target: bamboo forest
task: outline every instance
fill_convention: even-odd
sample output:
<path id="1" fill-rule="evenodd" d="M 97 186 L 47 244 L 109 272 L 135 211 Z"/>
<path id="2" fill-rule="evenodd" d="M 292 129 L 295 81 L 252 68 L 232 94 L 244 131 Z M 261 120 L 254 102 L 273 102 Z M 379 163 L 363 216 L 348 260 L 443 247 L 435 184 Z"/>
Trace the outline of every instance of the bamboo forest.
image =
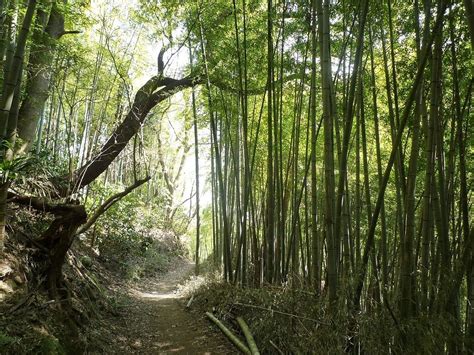
<path id="1" fill-rule="evenodd" d="M 474 216 L 472 212 L 474 172 L 473 90 L 474 68 L 474 0 L 0 0 L 0 354 L 474 354 Z"/>

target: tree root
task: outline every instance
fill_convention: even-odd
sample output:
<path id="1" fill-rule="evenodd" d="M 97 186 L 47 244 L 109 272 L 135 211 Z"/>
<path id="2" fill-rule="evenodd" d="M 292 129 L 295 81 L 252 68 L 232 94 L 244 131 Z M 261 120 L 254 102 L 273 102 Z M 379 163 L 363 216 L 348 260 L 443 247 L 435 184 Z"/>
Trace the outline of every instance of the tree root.
<path id="1" fill-rule="evenodd" d="M 38 211 L 52 214 L 56 217 L 36 242 L 48 251 L 48 259 L 45 272 L 46 276 L 46 284 L 49 295 L 51 299 L 60 299 L 58 289 L 62 282 L 62 267 L 65 261 L 66 254 L 72 244 L 78 228 L 87 220 L 87 215 L 83 205 L 63 204 L 53 204 L 45 199 L 34 197 L 13 195 L 8 201 L 21 205 L 31 207 Z"/>

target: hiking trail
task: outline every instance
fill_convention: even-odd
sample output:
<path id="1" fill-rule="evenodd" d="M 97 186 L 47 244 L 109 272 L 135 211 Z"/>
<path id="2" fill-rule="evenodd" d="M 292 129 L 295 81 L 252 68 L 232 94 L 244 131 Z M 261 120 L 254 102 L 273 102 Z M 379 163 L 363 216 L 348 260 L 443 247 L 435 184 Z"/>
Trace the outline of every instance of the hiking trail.
<path id="1" fill-rule="evenodd" d="M 147 279 L 140 281 L 128 289 L 126 305 L 122 306 L 118 316 L 104 320 L 111 336 L 107 343 L 107 353 L 138 354 L 231 354 L 237 352 L 219 331 L 212 326 L 205 318 L 204 314 L 200 317 L 186 310 L 185 301 L 178 290 L 178 285 L 191 275 L 193 270 L 193 264 L 185 260 L 177 262 L 173 269 L 156 279 Z"/>

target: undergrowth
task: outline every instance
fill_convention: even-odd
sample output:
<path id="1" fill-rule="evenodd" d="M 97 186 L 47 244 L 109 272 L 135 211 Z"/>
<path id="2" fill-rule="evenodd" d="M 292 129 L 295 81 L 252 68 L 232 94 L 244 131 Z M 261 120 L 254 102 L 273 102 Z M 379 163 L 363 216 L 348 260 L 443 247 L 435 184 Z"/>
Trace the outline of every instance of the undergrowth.
<path id="1" fill-rule="evenodd" d="M 83 238 L 89 245 L 95 249 L 101 260 L 113 268 L 118 269 L 126 280 L 135 280 L 145 277 L 149 277 L 167 270 L 171 262 L 177 257 L 185 256 L 188 252 L 175 232 L 164 229 L 157 209 L 153 209 L 132 193 L 115 204 L 97 221 L 95 225 Z M 107 188 L 99 187 L 95 193 L 102 194 L 104 198 L 118 191 L 120 187 L 111 186 Z M 97 206 L 89 205 L 88 210 L 94 210 Z"/>
<path id="2" fill-rule="evenodd" d="M 120 201 L 97 222 L 96 228 L 77 238 L 68 253 L 63 269 L 64 281 L 60 289 L 62 297 L 59 301 L 51 301 L 44 287 L 44 277 L 41 272 L 44 262 L 39 256 L 35 241 L 49 225 L 51 217 L 23 208 L 16 208 L 9 223 L 5 252 L 2 256 L 0 270 L 8 270 L 8 274 L 0 273 L 0 284 L 16 286 L 8 294 L 0 294 L 0 354 L 60 354 L 105 353 L 115 335 L 112 330 L 105 329 L 105 319 L 118 316 L 127 303 L 124 284 L 142 277 L 154 276 L 165 271 L 174 259 L 183 255 L 185 250 L 174 233 L 161 231 L 153 222 L 152 216 L 146 216 L 140 206 L 134 206 L 135 201 L 133 197 Z M 91 246 L 93 238 L 95 245 Z"/>
<path id="3" fill-rule="evenodd" d="M 369 312 L 355 314 L 355 319 L 346 311 L 348 306 L 341 302 L 329 310 L 326 297 L 317 295 L 309 288 L 299 287 L 295 289 L 288 285 L 278 286 L 264 286 L 260 288 L 242 288 L 223 282 L 215 274 L 210 276 L 195 278 L 190 282 L 187 288 L 188 297 L 193 296 L 192 308 L 201 315 L 207 311 L 211 312 L 244 340 L 236 320 L 240 315 L 249 324 L 260 351 L 266 353 L 339 354 L 349 350 L 355 353 L 376 354 L 434 354 L 441 353 L 447 339 L 452 339 L 454 344 L 457 339 L 461 339 L 459 334 L 452 334 L 446 316 L 432 317 L 421 316 L 404 324 L 399 324 L 385 307 L 372 307 Z"/>

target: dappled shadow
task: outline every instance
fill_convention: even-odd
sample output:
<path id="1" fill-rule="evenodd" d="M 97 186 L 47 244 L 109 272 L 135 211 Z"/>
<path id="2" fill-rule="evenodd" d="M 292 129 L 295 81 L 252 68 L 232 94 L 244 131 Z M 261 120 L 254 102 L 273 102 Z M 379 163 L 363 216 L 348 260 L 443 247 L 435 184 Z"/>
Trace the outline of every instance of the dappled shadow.
<path id="1" fill-rule="evenodd" d="M 148 280 L 142 281 L 135 287 L 129 290 L 129 301 L 122 309 L 120 316 L 113 321 L 112 327 L 116 333 L 114 349 L 110 349 L 111 353 L 120 352 L 131 354 L 218 354 L 235 353 L 227 341 L 220 334 L 215 332 L 203 317 L 197 317 L 185 310 L 181 294 L 177 292 L 177 285 L 192 273 L 192 264 L 186 261 L 176 264 L 174 269 L 157 280 Z"/>

